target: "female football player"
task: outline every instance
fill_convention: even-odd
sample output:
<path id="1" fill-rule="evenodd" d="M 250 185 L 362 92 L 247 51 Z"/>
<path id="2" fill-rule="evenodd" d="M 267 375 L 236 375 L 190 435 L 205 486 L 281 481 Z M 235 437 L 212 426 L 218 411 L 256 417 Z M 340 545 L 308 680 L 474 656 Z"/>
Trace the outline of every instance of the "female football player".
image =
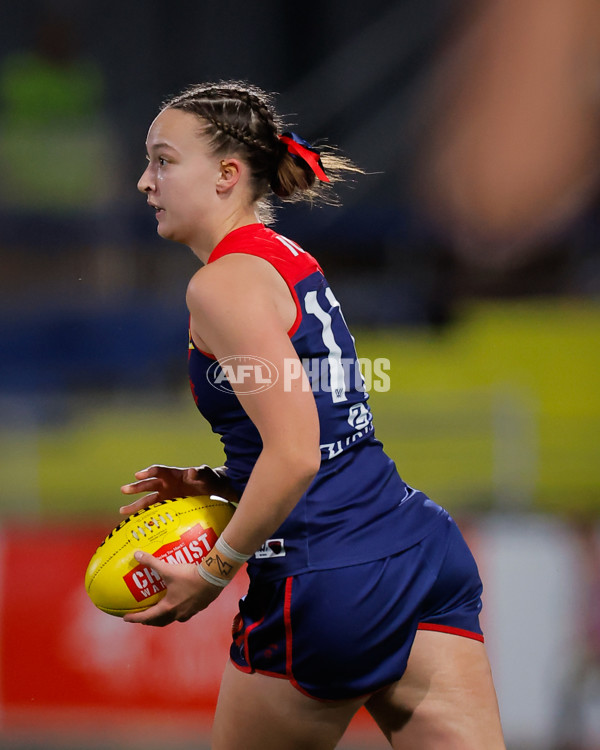
<path id="1" fill-rule="evenodd" d="M 334 749 L 357 710 L 365 705 L 394 748 L 493 750 L 504 748 L 496 698 L 479 622 L 481 584 L 473 558 L 449 513 L 403 481 L 375 434 L 354 346 L 339 305 L 316 260 L 295 242 L 267 228 L 269 197 L 314 201 L 355 166 L 331 152 L 320 154 L 295 133 L 285 132 L 268 95 L 250 86 L 233 82 L 193 86 L 165 103 L 147 135 L 148 164 L 137 186 L 155 213 L 159 236 L 188 245 L 202 264 L 188 284 L 187 299 L 190 315 L 189 377 L 197 407 L 223 440 L 227 464 L 217 469 L 154 466 L 136 473 L 136 481 L 121 488 L 125 494 L 148 493 L 121 510 L 129 514 L 155 501 L 176 496 L 215 493 L 240 499 L 236 512 L 212 551 L 199 565 L 170 565 L 139 551 L 136 559 L 153 567 L 167 582 L 167 595 L 154 607 L 124 619 L 155 626 L 186 620 L 209 605 L 247 561 L 250 586 L 235 619 L 230 661 L 224 672 L 213 728 L 212 750 Z"/>

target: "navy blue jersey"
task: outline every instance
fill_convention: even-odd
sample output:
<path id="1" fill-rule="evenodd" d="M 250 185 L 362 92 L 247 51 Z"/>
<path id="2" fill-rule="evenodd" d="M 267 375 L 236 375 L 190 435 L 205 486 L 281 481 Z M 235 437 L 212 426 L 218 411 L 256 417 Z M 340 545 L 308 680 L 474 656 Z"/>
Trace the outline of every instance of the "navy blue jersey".
<path id="1" fill-rule="evenodd" d="M 296 368 L 302 366 L 309 379 L 317 407 L 320 426 L 321 468 L 311 485 L 281 527 L 250 560 L 248 570 L 274 579 L 309 570 L 331 568 L 373 560 L 407 549 L 425 536 L 441 509 L 422 494 L 406 485 L 375 435 L 372 418 L 354 344 L 339 305 L 316 260 L 295 243 L 258 223 L 237 229 L 224 238 L 209 257 L 209 264 L 232 252 L 255 255 L 270 262 L 286 282 L 296 304 L 296 319 L 288 334 L 300 361 L 286 364 L 287 372 L 274 374 L 266 361 L 260 362 L 260 357 L 235 357 L 236 370 L 197 349 L 190 339 L 189 370 L 192 391 L 198 408 L 224 443 L 228 478 L 240 496 L 262 447 L 260 434 L 243 409 L 229 381 L 245 368 L 265 364 L 265 388 L 272 377 L 297 378 Z"/>

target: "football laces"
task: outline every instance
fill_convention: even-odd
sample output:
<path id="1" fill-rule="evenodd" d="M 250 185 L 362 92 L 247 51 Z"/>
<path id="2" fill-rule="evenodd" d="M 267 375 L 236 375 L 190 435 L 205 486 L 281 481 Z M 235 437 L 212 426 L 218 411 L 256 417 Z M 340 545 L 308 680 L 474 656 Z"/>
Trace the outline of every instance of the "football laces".
<path id="1" fill-rule="evenodd" d="M 146 538 L 151 536 L 169 523 L 174 521 L 173 517 L 170 513 L 166 512 L 163 514 L 158 514 L 150 518 L 131 530 L 131 535 L 135 541 L 139 541 L 142 537 Z"/>

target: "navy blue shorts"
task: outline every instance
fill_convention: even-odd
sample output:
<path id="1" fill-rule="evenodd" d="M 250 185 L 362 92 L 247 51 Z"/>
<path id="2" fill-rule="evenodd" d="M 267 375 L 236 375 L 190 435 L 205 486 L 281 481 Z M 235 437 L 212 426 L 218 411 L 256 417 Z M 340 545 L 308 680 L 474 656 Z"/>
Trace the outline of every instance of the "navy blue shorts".
<path id="1" fill-rule="evenodd" d="M 479 622 L 482 586 L 475 561 L 454 520 L 444 514 L 435 530 L 414 546 L 388 558 L 343 568 L 309 572 L 270 582 L 252 581 L 233 624 L 233 642 L 230 653 L 234 665 L 244 672 L 257 672 L 290 680 L 294 686 L 312 697 L 327 700 L 340 700 L 365 695 L 402 678 L 417 629 L 435 630 L 484 641 Z"/>

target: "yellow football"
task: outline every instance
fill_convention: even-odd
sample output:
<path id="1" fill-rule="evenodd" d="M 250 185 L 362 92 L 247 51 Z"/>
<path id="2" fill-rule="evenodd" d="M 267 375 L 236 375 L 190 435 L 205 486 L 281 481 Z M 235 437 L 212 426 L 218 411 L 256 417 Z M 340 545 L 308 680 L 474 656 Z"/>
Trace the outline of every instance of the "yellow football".
<path id="1" fill-rule="evenodd" d="M 136 561 L 133 554 L 137 550 L 144 550 L 169 563 L 199 563 L 211 549 L 233 515 L 236 506 L 214 495 L 171 499 L 159 502 L 130 516 L 110 532 L 91 558 L 85 576 L 85 588 L 95 606 L 106 613 L 121 617 L 128 613 L 142 611 L 157 603 L 166 594 L 166 584 L 153 569 Z"/>

